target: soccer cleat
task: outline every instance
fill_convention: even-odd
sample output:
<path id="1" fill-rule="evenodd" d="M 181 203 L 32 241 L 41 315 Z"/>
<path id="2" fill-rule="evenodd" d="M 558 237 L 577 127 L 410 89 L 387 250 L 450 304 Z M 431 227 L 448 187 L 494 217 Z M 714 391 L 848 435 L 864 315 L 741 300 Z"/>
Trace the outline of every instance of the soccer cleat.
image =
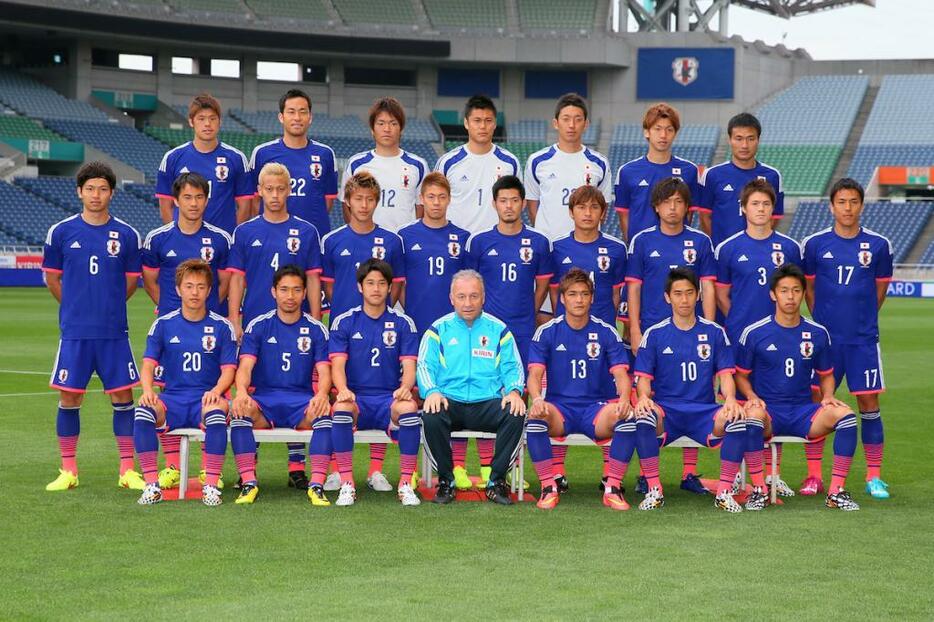
<path id="1" fill-rule="evenodd" d="M 769 497 L 766 489 L 758 487 L 754 487 L 751 493 L 750 493 L 744 506 L 746 510 L 755 511 L 763 510 L 769 503 Z"/>
<path id="2" fill-rule="evenodd" d="M 531 486 L 527 480 L 523 479 L 521 483 L 523 490 L 528 490 Z M 517 475 L 515 467 L 508 472 L 509 479 L 512 479 L 514 475 Z"/>
<path id="3" fill-rule="evenodd" d="M 202 486 L 204 486 L 206 482 L 207 475 L 206 470 L 202 469 L 199 473 L 199 481 Z M 217 483 L 216 487 L 221 490 L 224 488 L 224 483 L 221 475 L 219 474 Z M 238 482 L 234 489 L 240 489 L 242 486 L 242 481 L 238 480 Z"/>
<path id="4" fill-rule="evenodd" d="M 485 492 L 487 499 L 491 502 L 501 505 L 512 505 L 513 503 L 510 497 L 510 492 L 504 480 L 500 480 L 493 482 L 492 480 L 486 487 Z"/>
<path id="5" fill-rule="evenodd" d="M 731 494 L 735 495 L 739 493 L 742 487 L 743 483 L 743 475 L 738 471 L 734 478 L 734 480 L 731 486 Z"/>
<path id="6" fill-rule="evenodd" d="M 308 477 L 304 471 L 289 471 L 287 486 L 291 488 L 295 488 L 301 490 L 307 490 L 309 485 Z"/>
<path id="7" fill-rule="evenodd" d="M 796 493 L 786 482 L 779 477 L 776 477 L 776 491 L 778 496 L 783 497 L 794 497 Z M 772 484 L 772 475 L 765 477 L 766 486 L 770 488 Z"/>
<path id="8" fill-rule="evenodd" d="M 680 488 L 695 494 L 704 495 L 709 494 L 709 492 L 704 486 L 698 474 L 690 473 L 681 481 Z"/>
<path id="9" fill-rule="evenodd" d="M 619 488 L 615 487 L 609 487 L 603 495 L 603 505 L 617 511 L 622 511 L 629 510 L 630 506 L 621 493 Z"/>
<path id="10" fill-rule="evenodd" d="M 377 471 L 371 474 L 367 479 L 367 487 L 372 490 L 379 492 L 393 492 L 393 487 L 383 473 Z"/>
<path id="11" fill-rule="evenodd" d="M 874 478 L 866 482 L 866 486 L 865 488 L 866 492 L 876 499 L 888 499 L 890 495 L 887 489 L 888 488 L 888 484 L 879 478 Z"/>
<path id="12" fill-rule="evenodd" d="M 330 472 L 327 477 L 323 487 L 325 491 L 336 491 L 340 489 L 341 485 L 341 481 L 339 473 L 335 472 Z"/>
<path id="13" fill-rule="evenodd" d="M 350 482 L 342 483 L 338 498 L 336 502 L 336 506 L 350 506 L 354 504 L 356 494 L 354 485 Z"/>
<path id="14" fill-rule="evenodd" d="M 435 495 L 432 500 L 433 503 L 440 504 L 448 504 L 455 500 L 455 492 L 451 482 L 443 480 L 439 480 Z"/>
<path id="15" fill-rule="evenodd" d="M 473 483 L 468 474 L 465 467 L 461 466 L 456 466 L 453 470 L 455 487 L 459 490 L 468 490 L 473 487 Z"/>
<path id="16" fill-rule="evenodd" d="M 566 494 L 569 490 L 569 484 L 566 475 L 562 474 L 560 475 L 556 475 L 554 478 L 555 483 L 558 494 Z"/>
<path id="17" fill-rule="evenodd" d="M 808 476 L 802 483 L 799 489 L 799 494 L 806 496 L 814 496 L 824 491 L 824 487 L 823 482 L 820 478 Z"/>
<path id="18" fill-rule="evenodd" d="M 741 513 L 744 509 L 735 500 L 733 496 L 729 492 L 726 492 L 716 495 L 714 503 L 715 508 L 723 510 L 730 513 Z"/>
<path id="19" fill-rule="evenodd" d="M 205 484 L 202 487 L 202 501 L 204 505 L 214 507 L 222 504 L 222 494 L 219 487 L 211 485 Z"/>
<path id="20" fill-rule="evenodd" d="M 420 505 L 421 501 L 409 483 L 404 483 L 399 486 L 397 493 L 402 506 L 416 506 Z"/>
<path id="21" fill-rule="evenodd" d="M 311 484 L 307 490 L 307 495 L 312 505 L 325 507 L 331 505 L 330 501 L 327 498 L 324 493 L 323 487 L 321 485 Z"/>
<path id="22" fill-rule="evenodd" d="M 845 511 L 856 511 L 860 509 L 859 505 L 854 501 L 848 492 L 841 488 L 835 493 L 831 493 L 827 495 L 825 505 L 829 508 L 839 509 Z"/>
<path id="23" fill-rule="evenodd" d="M 133 490 L 144 490 L 147 486 L 141 474 L 133 469 L 129 469 L 119 476 L 118 483 L 118 487 L 127 488 Z"/>
<path id="24" fill-rule="evenodd" d="M 539 509 L 548 510 L 552 509 L 559 503 L 560 496 L 555 487 L 548 486 L 542 489 L 540 497 L 536 504 Z"/>
<path id="25" fill-rule="evenodd" d="M 645 495 L 649 493 L 649 489 L 648 485 L 647 478 L 640 474 L 637 479 L 637 484 L 635 490 L 636 493 Z"/>
<path id="26" fill-rule="evenodd" d="M 62 491 L 77 487 L 79 483 L 77 475 L 70 471 L 60 469 L 58 477 L 46 486 L 46 491 Z"/>
<path id="27" fill-rule="evenodd" d="M 142 493 L 137 502 L 139 505 L 153 505 L 161 502 L 163 498 L 161 490 L 158 484 L 148 484 L 145 485 Z"/>
<path id="28" fill-rule="evenodd" d="M 413 489 L 417 491 L 420 481 L 420 477 L 417 471 L 412 473 L 410 480 L 410 484 Z"/>
<path id="29" fill-rule="evenodd" d="M 251 504 L 255 501 L 259 491 L 256 482 L 244 482 L 241 487 L 239 495 L 235 501 L 236 504 Z"/>
<path id="30" fill-rule="evenodd" d="M 659 509 L 664 506 L 664 498 L 661 490 L 657 487 L 652 487 L 646 494 L 644 498 L 639 505 L 639 510 L 647 511 Z"/>
<path id="31" fill-rule="evenodd" d="M 238 477 L 238 479 L 233 486 L 234 491 L 235 490 L 241 490 L 243 486 L 243 482 L 242 477 Z"/>
<path id="32" fill-rule="evenodd" d="M 164 490 L 173 489 L 178 487 L 180 482 L 180 470 L 174 465 L 170 465 L 158 472 L 158 483 L 160 488 Z"/>
<path id="33" fill-rule="evenodd" d="M 489 482 L 489 478 L 491 474 L 492 470 L 490 466 L 480 466 L 480 481 L 476 486 L 485 488 Z"/>

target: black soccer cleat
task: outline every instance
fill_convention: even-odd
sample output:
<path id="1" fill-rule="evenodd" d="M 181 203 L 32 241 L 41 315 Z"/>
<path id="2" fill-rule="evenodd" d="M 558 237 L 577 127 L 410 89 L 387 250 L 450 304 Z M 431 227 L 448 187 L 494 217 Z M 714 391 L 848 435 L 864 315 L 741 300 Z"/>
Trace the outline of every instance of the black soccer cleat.
<path id="1" fill-rule="evenodd" d="M 451 482 L 443 480 L 439 480 L 435 495 L 431 502 L 438 504 L 449 504 L 455 500 L 455 491 Z"/>
<path id="2" fill-rule="evenodd" d="M 649 490 L 648 482 L 646 476 L 640 475 L 637 480 L 636 490 L 635 488 L 636 493 L 644 495 L 648 494 Z"/>
<path id="3" fill-rule="evenodd" d="M 309 484 L 309 479 L 304 471 L 290 471 L 288 477 L 288 488 L 295 488 L 303 491 L 307 491 Z"/>
<path id="4" fill-rule="evenodd" d="M 504 480 L 497 480 L 499 481 L 492 482 L 486 487 L 485 492 L 488 500 L 500 505 L 512 505 L 513 503 L 510 497 L 510 491 Z"/>
<path id="5" fill-rule="evenodd" d="M 606 486 L 608 479 L 606 476 L 603 476 L 598 484 L 598 490 L 601 492 L 606 493 Z M 621 485 L 617 488 L 620 495 L 624 495 L 627 489 Z M 638 487 L 637 490 L 638 493 Z"/>
<path id="6" fill-rule="evenodd" d="M 558 494 L 566 494 L 569 490 L 569 484 L 566 475 L 559 475 L 555 477 L 554 476 L 554 480 Z"/>

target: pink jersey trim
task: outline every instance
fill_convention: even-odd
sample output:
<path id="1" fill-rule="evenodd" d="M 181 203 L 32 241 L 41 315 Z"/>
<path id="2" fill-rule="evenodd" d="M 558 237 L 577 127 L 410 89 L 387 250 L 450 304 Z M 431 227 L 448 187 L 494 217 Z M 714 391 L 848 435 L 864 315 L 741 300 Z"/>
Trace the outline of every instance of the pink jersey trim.
<path id="1" fill-rule="evenodd" d="M 138 277 L 142 275 L 142 272 L 126 272 L 125 275 L 128 276 Z"/>
<path id="2" fill-rule="evenodd" d="M 44 272 L 49 272 L 58 274 L 62 274 L 64 270 L 51 268 L 46 267 L 42 267 L 41 270 Z"/>
<path id="3" fill-rule="evenodd" d="M 225 269 L 227 272 L 245 275 L 245 271 L 243 270 L 238 269 L 238 268 L 229 267 Z"/>
<path id="4" fill-rule="evenodd" d="M 85 389 L 72 388 L 58 385 L 50 382 L 49 387 L 58 390 L 71 393 L 85 394 L 87 390 Z"/>
<path id="5" fill-rule="evenodd" d="M 614 370 L 622 368 L 624 370 L 628 370 L 629 368 L 628 364 L 616 364 L 618 365 L 611 366 L 609 369 L 610 372 L 613 372 Z"/>
<path id="6" fill-rule="evenodd" d="M 718 371 L 717 371 L 715 375 L 730 374 L 735 374 L 736 370 L 735 368 L 731 367 L 729 368 L 725 368 Z"/>
<path id="7" fill-rule="evenodd" d="M 144 357 L 143 359 L 144 363 L 146 361 L 150 361 L 156 365 L 157 366 L 159 365 L 159 361 L 150 357 Z"/>
<path id="8" fill-rule="evenodd" d="M 324 276 L 322 272 L 322 274 L 319 279 L 325 282 L 332 283 L 336 280 L 332 277 Z"/>
<path id="9" fill-rule="evenodd" d="M 335 352 L 333 353 L 329 353 L 329 360 L 332 359 L 340 357 L 344 358 L 348 358 L 348 357 L 347 353 L 341 352 Z"/>
<path id="10" fill-rule="evenodd" d="M 703 281 L 715 281 L 717 277 L 713 276 L 703 276 L 698 280 Z"/>
<path id="11" fill-rule="evenodd" d="M 713 210 L 706 208 L 698 206 L 693 206 L 689 208 L 689 211 L 708 213 L 712 213 Z"/>
<path id="12" fill-rule="evenodd" d="M 633 283 L 640 283 L 644 282 L 640 279 L 636 277 L 631 277 L 627 276 L 625 280 L 628 283 L 632 282 Z"/>
<path id="13" fill-rule="evenodd" d="M 717 281 L 716 283 L 715 281 L 715 287 L 731 287 L 731 283 L 726 283 Z"/>
<path id="14" fill-rule="evenodd" d="M 155 198 L 175 200 L 173 199 L 175 198 L 171 195 L 162 194 L 158 193 L 155 193 Z"/>
<path id="15" fill-rule="evenodd" d="M 736 367 L 736 371 L 746 374 L 747 374 L 751 373 L 752 369 L 747 369 L 737 365 Z"/>
<path id="16" fill-rule="evenodd" d="M 152 267 L 144 265 L 143 267 L 143 271 L 157 272 L 161 271 L 159 267 Z"/>
<path id="17" fill-rule="evenodd" d="M 318 273 L 322 272 L 322 268 L 311 268 L 306 270 L 306 274 L 314 273 Z"/>
<path id="18" fill-rule="evenodd" d="M 222 366 L 221 364 L 221 369 L 229 368 L 233 368 L 236 369 L 238 365 L 234 364 L 223 364 Z"/>
<path id="19" fill-rule="evenodd" d="M 632 374 L 635 376 L 643 377 L 647 378 L 651 380 L 654 380 L 654 376 L 651 374 L 644 372 L 638 371 L 636 371 Z"/>
<path id="20" fill-rule="evenodd" d="M 626 207 L 615 207 L 615 210 L 618 212 L 628 212 L 630 208 Z"/>
<path id="21" fill-rule="evenodd" d="M 541 363 L 529 363 L 528 368 L 539 367 L 543 369 L 545 369 L 546 367 L 547 366 Z"/>
<path id="22" fill-rule="evenodd" d="M 112 394 L 117 392 L 135 387 L 141 384 L 140 380 L 135 382 L 127 385 L 111 389 L 108 389 L 103 392 L 106 394 Z"/>
<path id="23" fill-rule="evenodd" d="M 877 277 L 879 278 L 875 278 L 876 282 L 891 282 L 893 279 L 893 277 Z"/>
<path id="24" fill-rule="evenodd" d="M 241 359 L 248 358 L 250 358 L 256 361 L 257 357 L 256 355 L 248 354 L 242 354 L 238 357 Z"/>
<path id="25" fill-rule="evenodd" d="M 824 376 L 833 373 L 834 368 L 832 367 L 826 370 L 815 370 L 818 375 Z"/>

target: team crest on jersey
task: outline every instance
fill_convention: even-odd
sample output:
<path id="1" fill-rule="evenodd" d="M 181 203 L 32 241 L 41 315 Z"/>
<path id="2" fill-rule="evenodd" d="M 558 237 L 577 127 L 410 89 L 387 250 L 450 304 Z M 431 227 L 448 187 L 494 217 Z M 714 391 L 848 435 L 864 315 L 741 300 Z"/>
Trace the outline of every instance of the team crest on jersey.
<path id="1" fill-rule="evenodd" d="M 869 267 L 872 261 L 872 255 L 871 251 L 867 250 L 861 250 L 858 254 L 858 260 L 860 265 L 865 268 Z"/>
<path id="2" fill-rule="evenodd" d="M 115 239 L 110 239 L 107 243 L 106 248 L 109 255 L 113 257 L 117 256 L 120 252 L 121 246 L 120 241 Z"/>
<path id="3" fill-rule="evenodd" d="M 519 248 L 519 256 L 523 263 L 527 264 L 531 262 L 533 257 L 533 248 L 526 246 L 524 246 Z"/>
<path id="4" fill-rule="evenodd" d="M 590 166 L 588 163 L 585 167 L 584 184 L 590 186 L 588 185 L 592 185 L 593 178 L 590 170 Z"/>
<path id="5" fill-rule="evenodd" d="M 322 172 L 322 165 L 318 162 L 312 162 L 309 168 L 311 176 L 316 180 L 320 179 Z"/>
<path id="6" fill-rule="evenodd" d="M 161 381 L 164 373 L 164 367 L 161 365 L 157 365 L 159 366 L 156 366 L 153 373 L 154 373 L 154 380 L 159 381 Z"/>
<path id="7" fill-rule="evenodd" d="M 589 341 L 586 347 L 586 352 L 588 356 L 591 360 L 597 359 L 599 356 L 601 351 L 601 347 L 599 343 L 595 341 Z"/>
<path id="8" fill-rule="evenodd" d="M 216 343 L 216 337 L 213 335 L 203 335 L 201 340 L 203 349 L 206 352 L 210 353 L 215 349 Z"/>
<path id="9" fill-rule="evenodd" d="M 384 246 L 375 246 L 371 248 L 372 252 L 372 257 L 380 260 L 384 260 L 386 255 L 386 250 Z"/>
<path id="10" fill-rule="evenodd" d="M 286 241 L 286 246 L 290 253 L 294 255 L 299 251 L 301 244 L 300 238 L 296 237 L 289 237 Z"/>
<path id="11" fill-rule="evenodd" d="M 485 348 L 489 343 L 489 337 L 485 335 L 481 335 L 479 339 L 479 343 L 481 347 Z"/>
<path id="12" fill-rule="evenodd" d="M 306 335 L 302 335 L 297 338 L 297 347 L 300 353 L 305 354 L 309 352 L 311 348 L 311 338 Z"/>
<path id="13" fill-rule="evenodd" d="M 229 167 L 223 164 L 218 164 L 215 168 L 215 176 L 218 181 L 223 182 L 227 180 L 229 173 Z"/>
<path id="14" fill-rule="evenodd" d="M 392 330 L 385 330 L 382 334 L 382 340 L 384 344 L 388 347 L 394 347 L 397 341 L 397 335 L 396 331 Z"/>
<path id="15" fill-rule="evenodd" d="M 696 249 L 692 248 L 683 248 L 683 257 L 685 261 L 688 265 L 693 265 L 697 258 L 697 253 Z"/>
<path id="16" fill-rule="evenodd" d="M 209 263 L 214 259 L 215 253 L 213 247 L 203 246 L 200 250 L 200 255 L 202 260 Z"/>
<path id="17" fill-rule="evenodd" d="M 402 175 L 401 180 L 403 189 L 409 189 L 410 185 L 410 177 L 408 171 L 409 171 L 408 167 L 402 167 Z"/>
<path id="18" fill-rule="evenodd" d="M 699 343 L 697 346 L 697 351 L 698 355 L 701 360 L 705 361 L 709 359 L 711 354 L 711 347 L 709 343 Z"/>
<path id="19" fill-rule="evenodd" d="M 58 379 L 60 383 L 64 384 L 67 380 L 69 374 L 68 370 L 63 368 L 59 370 L 58 375 Z"/>
<path id="20" fill-rule="evenodd" d="M 672 77 L 674 81 L 683 86 L 687 86 L 695 81 L 698 77 L 699 61 L 696 57 L 677 57 L 672 62 Z"/>
<path id="21" fill-rule="evenodd" d="M 776 250 L 771 253 L 771 258 L 773 263 L 777 268 L 785 263 L 785 256 L 783 252 Z"/>
<path id="22" fill-rule="evenodd" d="M 800 353 L 804 359 L 810 359 L 813 354 L 814 349 L 813 342 L 808 340 L 805 340 L 800 343 Z"/>
<path id="23" fill-rule="evenodd" d="M 609 269 L 611 261 L 608 255 L 598 255 L 597 260 L 597 266 L 601 272 L 607 272 Z"/>
<path id="24" fill-rule="evenodd" d="M 448 253 L 451 258 L 458 258 L 461 252 L 461 247 L 459 242 L 454 241 L 448 243 Z"/>

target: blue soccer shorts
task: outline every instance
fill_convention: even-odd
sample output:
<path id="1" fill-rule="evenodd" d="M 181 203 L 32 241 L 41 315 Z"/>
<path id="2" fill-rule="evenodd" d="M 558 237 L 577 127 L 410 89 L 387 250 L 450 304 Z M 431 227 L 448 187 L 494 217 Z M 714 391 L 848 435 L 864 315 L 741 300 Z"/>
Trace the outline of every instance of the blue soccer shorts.
<path id="1" fill-rule="evenodd" d="M 201 402 L 204 392 L 198 391 L 165 391 L 159 394 L 159 399 L 162 403 L 166 411 L 165 420 L 165 425 L 168 430 L 184 428 L 197 428 L 202 427 L 202 406 Z"/>
<path id="2" fill-rule="evenodd" d="M 718 447 L 723 438 L 713 436 L 715 418 L 723 405 L 715 403 L 655 400 L 662 412 L 664 430 L 662 446 L 666 445 L 684 436 L 710 448 Z"/>
<path id="3" fill-rule="evenodd" d="M 357 394 L 355 402 L 359 412 L 356 423 L 356 430 L 378 430 L 390 434 L 391 422 L 391 407 L 394 400 L 392 392 L 365 395 Z"/>
<path id="4" fill-rule="evenodd" d="M 572 434 L 582 434 L 593 440 L 602 444 L 607 442 L 611 439 L 597 439 L 595 429 L 596 420 L 600 412 L 609 402 L 605 401 L 586 403 L 577 403 L 556 400 L 547 402 L 555 408 L 563 419 L 565 436 Z"/>
<path id="5" fill-rule="evenodd" d="M 805 438 L 809 438 L 809 433 L 814 419 L 822 408 L 821 403 L 808 403 L 797 405 L 767 405 L 767 413 L 771 421 L 773 436 L 793 436 Z"/>
<path id="6" fill-rule="evenodd" d="M 257 404 L 265 419 L 275 428 L 296 428 L 305 418 L 305 412 L 312 397 L 312 393 L 283 391 L 269 392 L 256 391 L 251 397 Z"/>
<path id="7" fill-rule="evenodd" d="M 104 387 L 105 393 L 113 393 L 140 385 L 139 375 L 128 338 L 118 339 L 60 339 L 49 387 L 67 392 L 85 393 L 92 374 L 96 372 Z"/>

